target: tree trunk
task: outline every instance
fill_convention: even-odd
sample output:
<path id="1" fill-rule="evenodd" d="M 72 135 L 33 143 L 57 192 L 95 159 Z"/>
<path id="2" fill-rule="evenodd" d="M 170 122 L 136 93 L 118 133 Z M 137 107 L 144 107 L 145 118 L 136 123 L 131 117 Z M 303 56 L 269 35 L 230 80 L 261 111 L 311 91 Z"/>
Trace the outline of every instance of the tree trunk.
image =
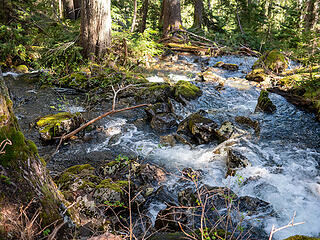
<path id="1" fill-rule="evenodd" d="M 74 6 L 75 15 L 75 19 L 78 19 L 80 17 L 81 11 L 80 12 L 81 8 L 81 0 L 73 0 Z"/>
<path id="2" fill-rule="evenodd" d="M 318 13 L 318 1 L 316 0 L 309 0 L 307 3 L 306 10 L 304 18 L 304 26 L 306 31 L 312 30 L 315 27 Z"/>
<path id="3" fill-rule="evenodd" d="M 73 0 L 62 0 L 63 4 L 64 12 L 64 17 L 68 19 L 75 20 L 75 11 L 74 4 Z"/>
<path id="4" fill-rule="evenodd" d="M 2 234 L 13 234 L 15 239 L 19 239 L 25 232 L 19 232 L 20 228 L 10 229 L 10 222 L 5 222 L 11 218 L 18 220 L 21 209 L 20 208 L 32 203 L 32 207 L 28 207 L 30 211 L 26 214 L 34 215 L 37 209 L 41 209 L 39 214 L 35 221 L 34 225 L 29 227 L 34 227 L 41 222 L 42 226 L 46 226 L 57 220 L 63 223 L 63 218 L 66 212 L 70 217 L 71 209 L 67 210 L 68 204 L 52 180 L 46 169 L 44 160 L 39 155 L 36 145 L 31 140 L 26 140 L 23 134 L 20 130 L 16 117 L 14 115 L 11 101 L 0 68 L 0 197 L 0 229 L 3 229 L 1 225 L 7 226 L 7 233 Z M 14 211 L 8 212 L 7 209 L 11 209 Z M 5 216 L 6 219 L 2 219 L 1 216 Z M 16 224 L 23 224 L 21 221 Z M 33 239 L 31 235 L 28 239 Z M 0 231 L 0 240 L 2 238 Z M 37 233 L 41 230 L 38 228 Z"/>
<path id="5" fill-rule="evenodd" d="M 203 11 L 204 9 L 203 0 L 194 0 L 194 20 L 193 27 L 201 29 L 203 22 Z"/>
<path id="6" fill-rule="evenodd" d="M 149 0 L 145 0 L 142 7 L 142 19 L 140 25 L 139 32 L 142 33 L 144 32 L 146 28 L 146 24 L 149 6 Z"/>
<path id="7" fill-rule="evenodd" d="M 163 29 L 163 37 L 168 37 L 170 33 L 171 32 L 180 29 L 182 25 L 181 18 L 181 13 L 180 0 L 163 0 L 163 7 L 162 11 L 163 17 L 162 15 Z"/>
<path id="8" fill-rule="evenodd" d="M 131 28 L 131 30 L 129 31 L 134 32 L 135 27 L 136 23 L 137 11 L 137 0 L 134 0 L 134 11 L 132 23 Z"/>
<path id="9" fill-rule="evenodd" d="M 110 46 L 111 40 L 111 4 L 110 0 L 82 0 L 81 15 L 81 44 L 83 48 L 83 55 L 94 60 L 94 56 L 99 57 L 103 57 L 107 52 L 108 46 Z"/>

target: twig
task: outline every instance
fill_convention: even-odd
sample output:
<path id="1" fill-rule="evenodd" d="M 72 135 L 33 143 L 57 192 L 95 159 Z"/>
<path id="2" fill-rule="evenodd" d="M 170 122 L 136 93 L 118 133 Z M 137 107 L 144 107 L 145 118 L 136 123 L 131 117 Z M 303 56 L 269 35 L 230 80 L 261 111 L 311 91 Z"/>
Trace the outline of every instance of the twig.
<path id="1" fill-rule="evenodd" d="M 286 229 L 286 228 L 295 226 L 300 225 L 305 223 L 306 222 L 302 222 L 294 223 L 295 215 L 296 217 L 296 213 L 295 211 L 291 221 L 286 225 L 282 227 L 278 228 L 274 228 L 276 227 L 273 225 L 270 233 L 269 240 L 272 240 L 273 234 L 284 229 Z"/>
<path id="2" fill-rule="evenodd" d="M 0 151 L 0 154 L 4 154 L 5 153 L 4 148 L 5 150 L 6 145 L 12 145 L 12 142 L 8 139 L 3 140 L 0 144 L 1 147 L 2 145 L 2 147 Z"/>

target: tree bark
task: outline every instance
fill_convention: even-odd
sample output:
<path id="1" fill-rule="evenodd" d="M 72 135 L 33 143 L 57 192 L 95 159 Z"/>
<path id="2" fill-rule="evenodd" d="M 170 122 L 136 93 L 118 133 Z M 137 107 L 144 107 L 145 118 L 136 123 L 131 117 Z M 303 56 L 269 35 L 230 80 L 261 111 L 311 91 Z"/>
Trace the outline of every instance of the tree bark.
<path id="1" fill-rule="evenodd" d="M 73 0 L 62 0 L 64 11 L 64 18 L 71 19 L 71 20 L 75 20 L 75 11 L 74 4 Z"/>
<path id="2" fill-rule="evenodd" d="M 137 0 L 134 0 L 134 10 L 132 23 L 131 28 L 131 30 L 129 31 L 134 32 L 135 27 L 136 23 L 137 13 Z"/>
<path id="3" fill-rule="evenodd" d="M 146 27 L 146 23 L 148 14 L 149 4 L 149 0 L 144 0 L 144 2 L 142 8 L 142 19 L 140 25 L 139 32 L 142 33 L 145 31 Z"/>
<path id="4" fill-rule="evenodd" d="M 182 25 L 181 17 L 181 13 L 180 0 L 163 0 L 162 12 L 163 32 L 163 37 L 168 37 L 170 33 L 171 32 L 180 29 Z"/>
<path id="5" fill-rule="evenodd" d="M 317 0 L 310 0 L 307 2 L 306 9 L 304 19 L 304 27 L 306 31 L 312 30 L 315 27 L 319 13 L 317 12 L 319 11 L 318 7 L 319 5 Z"/>
<path id="6" fill-rule="evenodd" d="M 14 116 L 12 104 L 0 68 L 0 160 L 0 216 L 5 216 L 6 208 L 14 208 L 18 211 L 11 213 L 19 215 L 19 208 L 27 205 L 32 202 L 33 206 L 29 213 L 32 215 L 36 209 L 42 209 L 37 221 L 39 224 L 41 219 L 43 227 L 57 220 L 62 222 L 66 212 L 74 216 L 70 208 L 67 212 L 68 203 L 64 198 L 52 180 L 46 169 L 44 160 L 39 155 L 36 145 L 31 140 L 26 140 L 23 134 L 20 130 L 16 117 Z M 7 218 L 11 217 L 15 216 L 6 216 Z M 0 238 L 2 237 L 0 230 Z"/>
<path id="7" fill-rule="evenodd" d="M 201 29 L 201 28 L 203 24 L 203 13 L 204 7 L 203 0 L 194 0 L 194 20 L 193 27 Z"/>
<path id="8" fill-rule="evenodd" d="M 78 19 L 80 17 L 81 11 L 81 0 L 73 0 L 74 6 L 75 15 L 75 19 Z"/>
<path id="9" fill-rule="evenodd" d="M 92 59 L 96 56 L 97 57 L 103 57 L 107 52 L 108 47 L 111 43 L 111 11 L 110 7 L 111 3 L 110 0 L 82 0 L 81 15 L 81 44 L 83 48 L 83 55 L 88 58 Z"/>

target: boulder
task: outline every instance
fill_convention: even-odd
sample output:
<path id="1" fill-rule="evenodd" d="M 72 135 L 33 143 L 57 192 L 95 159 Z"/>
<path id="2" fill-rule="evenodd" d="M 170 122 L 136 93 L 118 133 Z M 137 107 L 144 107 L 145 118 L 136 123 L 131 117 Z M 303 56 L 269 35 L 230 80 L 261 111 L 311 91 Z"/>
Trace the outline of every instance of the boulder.
<path id="1" fill-rule="evenodd" d="M 245 125 L 254 129 L 255 131 L 255 133 L 258 137 L 260 134 L 260 125 L 259 121 L 250 119 L 249 117 L 241 116 L 236 116 L 235 119 L 236 122 L 240 124 Z"/>
<path id="2" fill-rule="evenodd" d="M 184 102 L 184 99 L 189 100 L 195 99 L 202 95 L 202 92 L 198 87 L 191 83 L 187 81 L 185 81 L 181 80 L 177 82 L 174 87 L 174 95 L 176 100 Z"/>
<path id="3" fill-rule="evenodd" d="M 200 76 L 201 80 L 205 81 L 206 82 L 216 82 L 220 83 L 220 82 L 222 83 L 223 82 L 223 78 L 220 76 L 216 74 L 209 68 L 209 69 L 204 72 L 202 72 Z"/>
<path id="4" fill-rule="evenodd" d="M 171 111 L 171 110 L 168 104 L 163 102 L 158 102 L 160 103 L 155 103 L 155 104 L 149 107 L 145 108 L 145 111 L 150 119 L 153 117 L 157 114 L 166 113 L 170 113 Z"/>
<path id="5" fill-rule="evenodd" d="M 202 112 L 196 112 L 198 113 L 191 114 L 178 125 L 177 133 L 180 137 L 176 138 L 183 143 L 187 143 L 202 144 L 207 143 L 215 139 L 217 139 L 216 128 L 217 128 L 217 124 L 212 120 L 208 118 L 204 117 Z"/>
<path id="6" fill-rule="evenodd" d="M 142 180 L 145 185 L 147 183 L 153 185 L 158 185 L 163 182 L 167 179 L 167 175 L 165 171 L 158 167 L 150 164 L 141 164 L 141 165 L 138 171 L 139 176 Z"/>
<path id="7" fill-rule="evenodd" d="M 162 102 L 167 102 L 168 98 L 174 96 L 174 89 L 167 83 L 153 83 L 142 89 L 131 89 L 127 91 L 132 91 L 134 96 L 137 101 L 141 101 L 142 100 L 145 102 L 153 103 Z"/>
<path id="8" fill-rule="evenodd" d="M 263 90 L 261 90 L 257 105 L 255 109 L 255 113 L 256 112 L 260 111 L 268 113 L 274 113 L 272 112 L 276 111 L 276 107 L 272 102 L 269 97 L 269 93 L 267 91 Z"/>
<path id="9" fill-rule="evenodd" d="M 55 137 L 61 136 L 64 134 L 68 133 L 77 128 L 84 122 L 84 120 L 81 114 L 79 113 L 72 114 L 68 112 L 60 112 L 62 113 L 48 115 L 40 118 L 36 123 L 36 127 L 39 129 L 40 137 L 41 139 L 45 141 L 49 141 L 53 139 Z"/>
<path id="10" fill-rule="evenodd" d="M 263 69 L 267 68 L 266 69 L 276 73 L 280 73 L 287 69 L 288 66 L 288 62 L 285 56 L 278 50 L 274 49 L 275 50 L 265 52 L 254 64 L 252 68 L 255 69 L 261 68 Z"/>
<path id="11" fill-rule="evenodd" d="M 244 168 L 251 165 L 248 159 L 239 152 L 230 148 L 229 147 L 227 154 L 227 175 L 234 176 L 237 169 L 242 168 Z"/>
<path id="12" fill-rule="evenodd" d="M 232 137 L 232 136 L 235 131 L 235 126 L 229 121 L 227 121 L 223 123 L 222 124 L 218 130 L 216 131 L 218 136 L 219 137 L 220 141 L 225 141 Z"/>
<path id="13" fill-rule="evenodd" d="M 161 145 L 174 147 L 176 144 L 176 140 L 175 136 L 170 134 L 171 135 L 161 136 L 160 139 L 160 143 Z"/>
<path id="14" fill-rule="evenodd" d="M 152 117 L 152 119 L 150 123 L 151 127 L 158 132 L 164 132 L 173 128 L 177 126 L 177 123 L 175 114 L 171 113 L 159 113 L 161 114 L 156 114 L 156 115 Z"/>
<path id="15" fill-rule="evenodd" d="M 259 68 L 255 69 L 252 70 L 252 71 L 247 74 L 245 78 L 250 81 L 261 82 L 265 81 L 267 79 L 267 75 L 264 70 L 265 69 Z"/>
<path id="16" fill-rule="evenodd" d="M 188 215 L 187 215 L 185 210 L 180 208 L 181 207 L 173 206 L 167 206 L 167 208 L 163 210 L 161 210 L 158 214 L 155 222 L 155 226 L 154 226 L 156 230 L 166 229 L 166 231 L 177 231 L 181 230 L 179 223 L 185 226 L 189 222 Z"/>
<path id="17" fill-rule="evenodd" d="M 220 67 L 227 70 L 234 71 L 236 71 L 240 68 L 239 67 L 237 64 L 225 63 L 221 61 L 217 62 L 214 66 L 215 67 Z"/>

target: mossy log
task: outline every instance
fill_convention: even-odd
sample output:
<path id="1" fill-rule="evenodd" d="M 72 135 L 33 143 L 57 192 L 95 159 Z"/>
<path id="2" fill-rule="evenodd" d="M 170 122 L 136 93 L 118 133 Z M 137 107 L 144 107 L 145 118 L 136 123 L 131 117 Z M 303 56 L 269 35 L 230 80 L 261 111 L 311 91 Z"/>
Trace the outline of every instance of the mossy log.
<path id="1" fill-rule="evenodd" d="M 7 207 L 15 207 L 19 215 L 19 208 L 24 207 L 32 202 L 34 206 L 29 214 L 33 215 L 37 209 L 41 209 L 39 216 L 37 220 L 42 226 L 46 226 L 56 221 L 61 222 L 68 216 L 74 219 L 68 223 L 73 223 L 77 222 L 77 217 L 72 208 L 68 209 L 68 203 L 55 185 L 46 168 L 44 160 L 40 157 L 36 146 L 32 141 L 26 140 L 23 134 L 20 130 L 17 120 L 13 112 L 12 102 L 9 97 L 8 90 L 6 86 L 0 68 L 0 141 L 1 145 L 0 164 L 0 173 L 7 181 L 0 180 L 0 217 Z M 2 231 L 3 236 L 6 240 L 6 234 L 11 234 Z M 1 238 L 1 230 L 0 232 L 0 240 Z M 0 224 L 2 223 L 0 218 Z"/>

